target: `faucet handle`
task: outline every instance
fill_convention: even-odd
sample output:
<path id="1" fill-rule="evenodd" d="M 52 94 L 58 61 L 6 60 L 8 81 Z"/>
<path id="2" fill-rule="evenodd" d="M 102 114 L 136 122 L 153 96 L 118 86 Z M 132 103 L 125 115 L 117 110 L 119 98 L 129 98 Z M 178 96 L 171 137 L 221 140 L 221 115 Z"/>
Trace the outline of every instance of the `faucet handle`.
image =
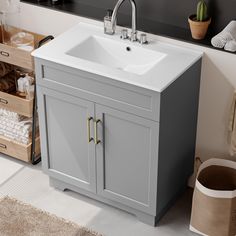
<path id="1" fill-rule="evenodd" d="M 121 34 L 120 38 L 125 40 L 126 39 L 130 38 L 129 37 L 128 34 L 128 30 L 127 29 L 123 29 L 121 30 Z"/>
<path id="2" fill-rule="evenodd" d="M 140 41 L 139 39 L 140 44 L 148 44 L 147 35 L 143 33 L 141 34 L 140 35 Z"/>
<path id="3" fill-rule="evenodd" d="M 130 38 L 131 42 L 135 42 L 138 41 L 138 35 L 137 31 L 134 31 L 132 30 Z"/>

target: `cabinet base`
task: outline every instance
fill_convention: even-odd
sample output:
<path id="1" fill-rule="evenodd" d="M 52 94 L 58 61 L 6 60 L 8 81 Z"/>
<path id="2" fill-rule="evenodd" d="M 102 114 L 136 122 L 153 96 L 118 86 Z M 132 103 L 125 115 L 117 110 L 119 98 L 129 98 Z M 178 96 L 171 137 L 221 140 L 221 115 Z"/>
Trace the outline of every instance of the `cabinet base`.
<path id="1" fill-rule="evenodd" d="M 125 211 L 134 215 L 142 222 L 149 225 L 154 226 L 156 226 L 157 217 L 145 213 L 126 206 L 122 204 L 106 199 L 95 194 L 79 188 L 73 185 L 65 183 L 65 182 L 49 177 L 50 186 L 55 188 L 61 191 L 70 190 L 74 191 L 80 194 L 86 195 L 86 196 L 96 200 L 100 201 L 104 203 L 115 207 Z"/>

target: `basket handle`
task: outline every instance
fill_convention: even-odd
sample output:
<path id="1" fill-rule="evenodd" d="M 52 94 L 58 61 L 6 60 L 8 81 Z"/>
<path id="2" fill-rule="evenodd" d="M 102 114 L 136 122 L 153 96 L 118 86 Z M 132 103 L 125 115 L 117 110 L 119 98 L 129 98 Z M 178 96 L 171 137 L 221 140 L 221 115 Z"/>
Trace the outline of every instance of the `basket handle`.
<path id="1" fill-rule="evenodd" d="M 40 40 L 36 46 L 36 48 L 39 48 L 40 47 L 48 41 L 51 40 L 55 39 L 54 38 L 52 35 L 48 35 L 50 36 L 47 36 L 41 40 Z"/>

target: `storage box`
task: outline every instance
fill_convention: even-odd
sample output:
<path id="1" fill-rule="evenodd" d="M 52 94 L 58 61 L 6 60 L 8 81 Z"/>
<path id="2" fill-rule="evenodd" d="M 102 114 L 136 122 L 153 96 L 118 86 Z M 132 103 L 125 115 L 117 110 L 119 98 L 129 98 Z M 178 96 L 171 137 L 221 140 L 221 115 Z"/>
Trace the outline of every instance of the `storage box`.
<path id="1" fill-rule="evenodd" d="M 192 212 L 191 219 L 190 228 L 193 232 L 198 233 L 202 235 L 219 236 L 236 236 L 236 162 L 226 160 L 218 159 L 210 159 L 202 164 L 200 167 L 197 178 L 193 197 Z"/>
<path id="2" fill-rule="evenodd" d="M 5 93 L 0 91 L 0 108 L 1 108 L 18 113 L 19 114 L 28 117 L 32 117 L 33 109 L 33 98 L 31 99 L 22 98 L 17 96 L 17 95 Z"/>
<path id="3" fill-rule="evenodd" d="M 31 162 L 31 149 L 32 145 L 31 143 L 27 145 L 26 145 L 19 143 L 7 138 L 0 135 L 0 152 L 11 156 L 23 161 L 27 162 Z M 40 154 L 40 140 L 39 135 L 35 140 L 35 152 L 36 156 Z"/>
<path id="4" fill-rule="evenodd" d="M 4 44 L 2 42 L 2 37 L 0 36 L 0 61 L 15 65 L 23 68 L 28 69 L 33 71 L 34 69 L 34 65 L 32 57 L 30 52 L 14 47 L 10 45 Z M 27 32 L 33 35 L 34 35 L 35 43 L 36 46 L 38 42 L 44 38 L 44 36 L 34 33 L 24 30 L 22 31 Z M 2 28 L 0 25 L 0 35 L 3 35 L 2 34 Z M 20 30 L 18 29 L 17 29 L 18 31 Z"/>

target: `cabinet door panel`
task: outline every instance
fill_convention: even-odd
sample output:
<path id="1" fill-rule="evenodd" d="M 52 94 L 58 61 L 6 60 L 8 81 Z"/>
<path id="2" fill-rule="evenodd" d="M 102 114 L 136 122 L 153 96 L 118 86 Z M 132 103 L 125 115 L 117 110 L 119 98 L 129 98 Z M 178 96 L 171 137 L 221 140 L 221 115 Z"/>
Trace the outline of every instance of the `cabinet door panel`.
<path id="1" fill-rule="evenodd" d="M 43 160 L 44 166 L 50 176 L 54 177 L 68 183 L 72 184 L 89 191 L 96 192 L 95 150 L 93 141 L 88 144 L 87 119 L 89 117 L 93 117 L 94 113 L 94 104 L 91 102 L 77 98 L 68 95 L 44 88 L 39 88 L 38 94 L 39 100 L 39 108 L 41 132 L 42 139 L 48 140 L 42 143 L 43 155 Z M 91 120 L 91 129 L 93 125 Z"/>
<path id="2" fill-rule="evenodd" d="M 158 128 L 159 124 L 139 117 L 112 109 L 104 106 L 96 105 L 96 115 L 97 119 L 101 119 L 102 123 L 98 125 L 98 133 L 102 142 L 96 146 L 96 153 L 98 169 L 98 193 L 107 198 L 117 201 L 134 208 L 149 213 L 155 213 L 156 205 L 157 173 L 157 168 L 158 132 Z"/>

